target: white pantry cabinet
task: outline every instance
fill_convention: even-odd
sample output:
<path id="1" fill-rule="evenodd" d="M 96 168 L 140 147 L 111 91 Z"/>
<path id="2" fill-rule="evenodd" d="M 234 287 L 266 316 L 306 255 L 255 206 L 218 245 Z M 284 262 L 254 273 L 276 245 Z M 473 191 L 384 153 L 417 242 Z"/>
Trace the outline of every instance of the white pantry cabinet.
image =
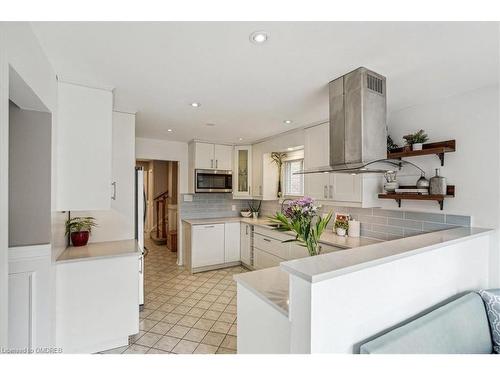
<path id="1" fill-rule="evenodd" d="M 72 84 L 59 81 L 58 87 L 57 157 L 57 211 L 78 210 L 105 210 L 111 207 L 112 130 L 112 105 L 113 99 L 111 91 Z"/>
<path id="2" fill-rule="evenodd" d="M 367 175 L 359 174 L 356 175 L 340 173 L 318 173 L 305 175 L 305 195 L 309 196 L 317 200 L 330 201 L 337 203 L 343 206 L 354 207 L 375 207 L 379 205 L 377 197 L 382 190 L 382 179 L 380 175 L 372 174 Z M 306 129 L 305 151 L 305 168 L 307 169 L 327 166 L 329 163 L 329 124 L 324 124 Z"/>
<path id="3" fill-rule="evenodd" d="M 224 254 L 224 259 L 225 263 L 238 262 L 240 261 L 240 222 L 232 222 L 230 223 L 225 223 L 225 231 Z"/>
<path id="4" fill-rule="evenodd" d="M 232 170 L 232 156 L 233 146 L 200 142 L 193 142 L 191 146 L 191 156 L 194 161 L 194 169 L 209 169 Z"/>
<path id="5" fill-rule="evenodd" d="M 247 197 L 251 196 L 252 188 L 252 146 L 248 145 L 249 146 L 236 146 L 234 150 L 234 160 L 233 183 L 233 196 L 236 198 L 243 197 Z"/>
<path id="6" fill-rule="evenodd" d="M 252 235 L 253 225 L 247 224 L 245 223 L 241 223 L 240 234 L 240 253 L 241 261 L 244 265 L 252 267 Z"/>
<path id="7" fill-rule="evenodd" d="M 225 224 L 209 224 L 205 225 L 196 225 L 192 227 L 191 254 L 192 268 L 196 268 L 221 264 L 225 262 L 225 250 L 224 246 L 225 238 Z"/>

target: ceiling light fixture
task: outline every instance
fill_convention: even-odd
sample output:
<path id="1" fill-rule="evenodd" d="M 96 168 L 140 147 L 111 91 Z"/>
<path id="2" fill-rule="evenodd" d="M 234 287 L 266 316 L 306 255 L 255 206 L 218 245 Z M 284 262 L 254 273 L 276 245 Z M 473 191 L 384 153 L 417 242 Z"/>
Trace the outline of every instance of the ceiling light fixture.
<path id="1" fill-rule="evenodd" d="M 255 44 L 262 44 L 266 42 L 269 38 L 269 33 L 265 31 L 254 31 L 250 36 L 250 41 Z"/>
<path id="2" fill-rule="evenodd" d="M 244 139 L 240 137 L 239 140 L 240 141 L 242 141 Z"/>
<path id="3" fill-rule="evenodd" d="M 286 124 L 290 124 L 294 121 L 290 120 L 284 120 L 283 122 Z"/>
<path id="4" fill-rule="evenodd" d="M 189 106 L 195 107 L 193 108 L 197 108 L 201 106 L 201 104 L 197 102 L 193 102 L 189 104 L 191 105 Z"/>
<path id="5" fill-rule="evenodd" d="M 167 132 L 172 132 L 172 129 L 167 129 Z"/>

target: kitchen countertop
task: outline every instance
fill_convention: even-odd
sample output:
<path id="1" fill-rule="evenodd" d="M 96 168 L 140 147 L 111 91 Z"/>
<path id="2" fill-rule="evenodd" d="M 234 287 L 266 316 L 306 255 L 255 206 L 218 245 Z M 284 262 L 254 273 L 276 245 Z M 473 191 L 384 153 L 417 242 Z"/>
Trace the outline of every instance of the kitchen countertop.
<path id="1" fill-rule="evenodd" d="M 302 278 L 312 283 L 321 281 L 363 269 L 414 255 L 459 242 L 465 239 L 486 235 L 493 231 L 490 229 L 461 227 L 422 234 L 413 236 L 360 247 L 326 254 L 318 256 L 298 259 L 280 263 L 281 269 L 289 273 Z"/>
<path id="2" fill-rule="evenodd" d="M 288 316 L 289 306 L 289 274 L 278 267 L 273 267 L 256 271 L 238 274 L 234 276 L 235 281 L 240 284 L 281 313 Z"/>
<path id="3" fill-rule="evenodd" d="M 381 240 L 363 237 L 344 237 L 338 236 L 331 230 L 325 230 L 320 238 L 320 242 L 325 244 L 347 249 L 355 248 L 359 247 L 384 242 Z M 224 218 L 215 218 L 193 219 L 184 219 L 183 221 L 191 225 L 221 224 L 231 222 L 241 222 L 270 229 L 275 229 L 270 226 L 271 222 L 268 218 L 258 218 L 258 219 L 239 217 L 226 217 Z M 285 234 L 294 235 L 290 232 L 279 232 Z"/>
<path id="4" fill-rule="evenodd" d="M 139 254 L 139 250 L 136 239 L 129 240 L 89 243 L 87 246 L 75 247 L 71 246 L 67 247 L 57 259 L 57 263 L 85 260 L 93 260 L 101 258 L 107 258 L 121 256 L 127 256 L 137 254 Z"/>

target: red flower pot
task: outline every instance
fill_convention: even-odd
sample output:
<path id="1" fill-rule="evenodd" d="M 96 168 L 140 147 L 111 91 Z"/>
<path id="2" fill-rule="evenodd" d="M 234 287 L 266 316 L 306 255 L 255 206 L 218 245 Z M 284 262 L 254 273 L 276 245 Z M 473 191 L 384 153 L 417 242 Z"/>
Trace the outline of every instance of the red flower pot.
<path id="1" fill-rule="evenodd" d="M 89 238 L 89 232 L 87 231 L 83 231 L 79 232 L 72 232 L 71 235 L 71 239 L 73 246 L 78 247 L 87 245 Z"/>

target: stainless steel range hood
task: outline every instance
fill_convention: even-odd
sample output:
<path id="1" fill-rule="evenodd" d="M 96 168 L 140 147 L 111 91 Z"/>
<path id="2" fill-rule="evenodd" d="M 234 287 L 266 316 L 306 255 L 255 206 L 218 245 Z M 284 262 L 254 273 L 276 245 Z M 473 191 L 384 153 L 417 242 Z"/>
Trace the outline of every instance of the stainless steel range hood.
<path id="1" fill-rule="evenodd" d="M 330 82 L 329 87 L 329 99 L 330 115 L 329 128 L 330 132 L 329 166 L 298 172 L 302 174 L 334 172 L 339 173 L 381 173 L 393 168 L 383 169 L 369 168 L 381 163 L 385 164 L 396 165 L 395 161 L 386 160 L 387 148 L 386 105 L 386 81 L 385 77 L 365 68 L 361 67 L 349 73 Z"/>

